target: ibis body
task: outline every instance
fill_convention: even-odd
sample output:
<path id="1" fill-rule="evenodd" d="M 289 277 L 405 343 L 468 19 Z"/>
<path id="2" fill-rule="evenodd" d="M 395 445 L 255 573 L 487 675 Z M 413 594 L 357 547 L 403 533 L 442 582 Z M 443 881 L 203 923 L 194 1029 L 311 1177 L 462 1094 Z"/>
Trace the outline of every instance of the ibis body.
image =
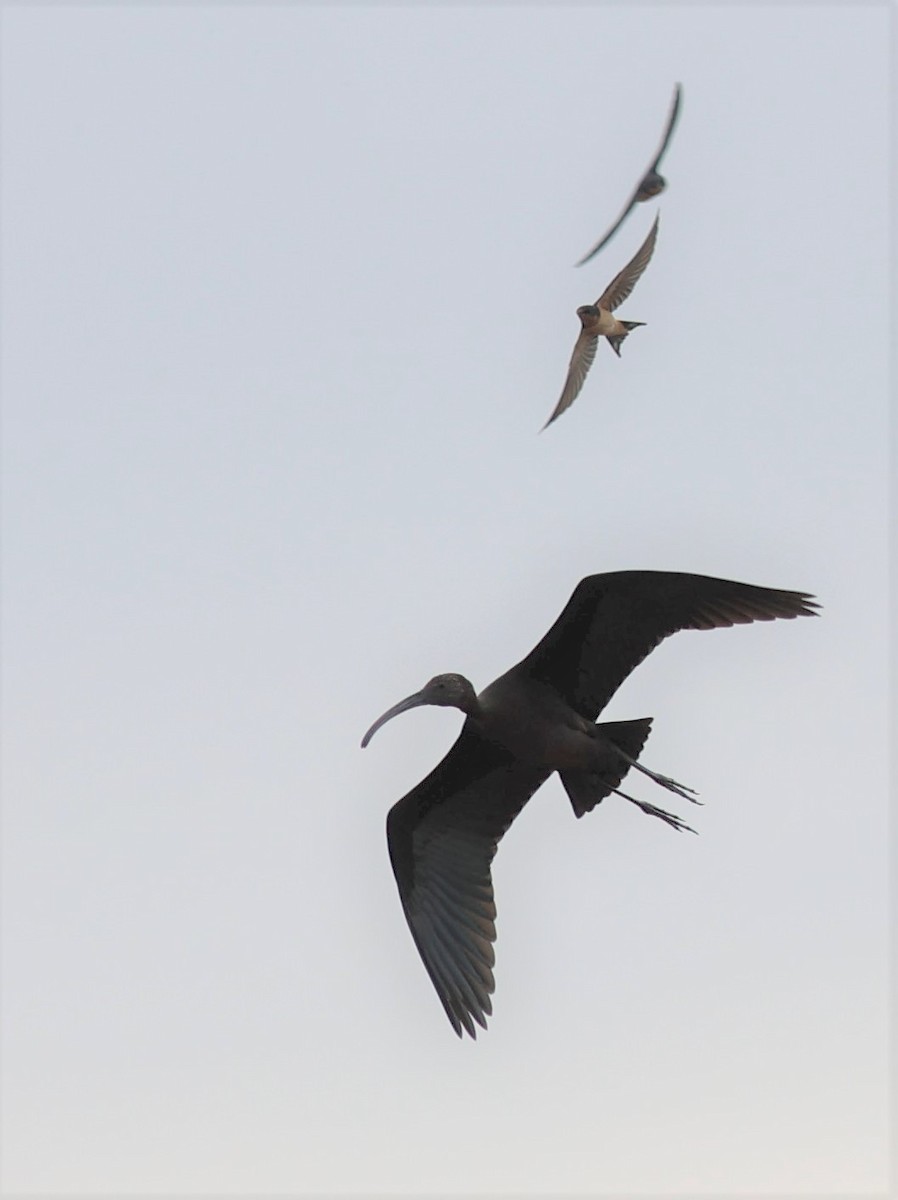
<path id="1" fill-rule="evenodd" d="M 690 789 L 636 762 L 650 731 L 651 719 L 596 723 L 596 719 L 624 679 L 664 638 L 682 629 L 707 629 L 815 614 L 817 606 L 809 594 L 765 588 L 704 576 L 666 572 L 632 571 L 589 576 L 580 582 L 558 619 L 528 656 L 478 694 L 464 675 L 442 674 L 380 716 L 361 741 L 364 747 L 382 725 L 402 712 L 426 704 L 457 707 L 467 716 L 458 740 L 432 772 L 391 808 L 386 821 L 389 853 L 406 918 L 423 961 L 455 1032 L 476 1036 L 475 1022 L 485 1029 L 494 985 L 495 908 L 490 868 L 499 841 L 521 809 L 552 772 L 557 771 L 578 818 L 613 792 L 677 829 L 688 828 L 678 817 L 618 790 L 631 766 L 677 795 L 691 800 Z"/>

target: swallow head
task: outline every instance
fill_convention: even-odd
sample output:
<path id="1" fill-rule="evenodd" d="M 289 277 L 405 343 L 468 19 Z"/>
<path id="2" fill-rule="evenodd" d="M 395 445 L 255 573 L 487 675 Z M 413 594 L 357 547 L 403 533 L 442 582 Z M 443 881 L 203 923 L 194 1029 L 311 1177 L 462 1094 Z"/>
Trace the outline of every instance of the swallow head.
<path id="1" fill-rule="evenodd" d="M 582 323 L 598 318 L 599 314 L 598 306 L 591 304 L 580 306 L 577 310 L 577 314 L 580 318 Z"/>
<path id="2" fill-rule="evenodd" d="M 666 181 L 664 177 L 656 171 L 652 170 L 647 173 L 640 184 L 636 198 L 639 201 L 646 201 L 650 199 L 664 191 L 666 187 Z"/>

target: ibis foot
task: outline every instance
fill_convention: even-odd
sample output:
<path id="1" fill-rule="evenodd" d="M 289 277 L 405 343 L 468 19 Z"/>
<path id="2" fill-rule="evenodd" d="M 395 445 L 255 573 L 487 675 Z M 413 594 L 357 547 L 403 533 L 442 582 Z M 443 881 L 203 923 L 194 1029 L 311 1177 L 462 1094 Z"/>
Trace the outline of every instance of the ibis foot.
<path id="1" fill-rule="evenodd" d="M 657 817 L 678 831 L 684 830 L 695 833 L 697 832 L 676 815 L 644 801 L 639 800 L 617 789 L 613 789 L 615 793 L 635 805 L 648 815 Z"/>

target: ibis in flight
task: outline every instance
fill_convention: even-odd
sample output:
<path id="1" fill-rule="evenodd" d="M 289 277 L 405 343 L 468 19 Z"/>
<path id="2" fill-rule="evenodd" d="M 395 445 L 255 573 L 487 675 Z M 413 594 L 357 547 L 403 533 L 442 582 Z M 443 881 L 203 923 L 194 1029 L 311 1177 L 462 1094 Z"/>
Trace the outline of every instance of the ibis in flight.
<path id="1" fill-rule="evenodd" d="M 392 807 L 387 818 L 388 849 L 404 912 L 414 940 L 454 1031 L 476 1037 L 475 1022 L 485 1029 L 494 985 L 495 908 L 490 869 L 499 840 L 530 798 L 555 770 L 579 818 L 613 793 L 678 829 L 689 828 L 676 816 L 618 790 L 631 767 L 668 790 L 690 800 L 689 789 L 637 762 L 650 730 L 651 718 L 599 723 L 595 721 L 622 682 L 663 639 L 682 629 L 704 630 L 773 619 L 815 615 L 816 603 L 808 593 L 771 589 L 699 575 L 649 571 L 626 571 L 588 576 L 579 583 L 557 621 L 523 660 L 478 693 L 461 674 L 441 674 L 378 718 L 363 737 L 362 746 L 390 719 L 419 705 L 455 706 L 466 715 L 458 740 L 430 774 Z"/>
<path id="2" fill-rule="evenodd" d="M 602 249 L 618 230 L 637 203 L 646 201 L 661 193 L 667 185 L 665 178 L 660 174 L 658 168 L 666 151 L 679 115 L 682 91 L 680 83 L 676 85 L 666 128 L 658 151 L 620 215 L 611 227 L 593 247 L 576 265 L 581 266 L 590 260 Z"/>
<path id="3" fill-rule="evenodd" d="M 634 257 L 614 278 L 595 304 L 583 305 L 576 310 L 581 322 L 581 330 L 573 350 L 561 395 L 551 415 L 543 428 L 547 427 L 571 405 L 579 394 L 595 358 L 600 336 L 604 336 L 620 358 L 620 345 L 633 329 L 646 323 L 638 321 L 625 321 L 614 317 L 614 311 L 630 294 L 650 261 L 655 245 L 659 220 L 657 215 L 648 235 Z"/>

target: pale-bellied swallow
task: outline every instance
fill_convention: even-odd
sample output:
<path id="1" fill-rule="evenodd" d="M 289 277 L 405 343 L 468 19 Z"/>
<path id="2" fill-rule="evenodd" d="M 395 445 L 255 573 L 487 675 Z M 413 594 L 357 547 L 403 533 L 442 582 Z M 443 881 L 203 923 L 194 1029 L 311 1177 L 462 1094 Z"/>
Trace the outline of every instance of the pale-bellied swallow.
<path id="1" fill-rule="evenodd" d="M 612 281 L 594 305 L 584 305 L 577 309 L 582 328 L 574 347 L 565 383 L 559 400 L 544 429 L 568 408 L 578 395 L 595 358 L 599 337 L 604 336 L 620 357 L 620 345 L 632 329 L 646 323 L 620 320 L 613 315 L 614 310 L 629 296 L 652 256 L 655 244 L 659 220 L 657 215 L 650 232 L 634 257 Z"/>

